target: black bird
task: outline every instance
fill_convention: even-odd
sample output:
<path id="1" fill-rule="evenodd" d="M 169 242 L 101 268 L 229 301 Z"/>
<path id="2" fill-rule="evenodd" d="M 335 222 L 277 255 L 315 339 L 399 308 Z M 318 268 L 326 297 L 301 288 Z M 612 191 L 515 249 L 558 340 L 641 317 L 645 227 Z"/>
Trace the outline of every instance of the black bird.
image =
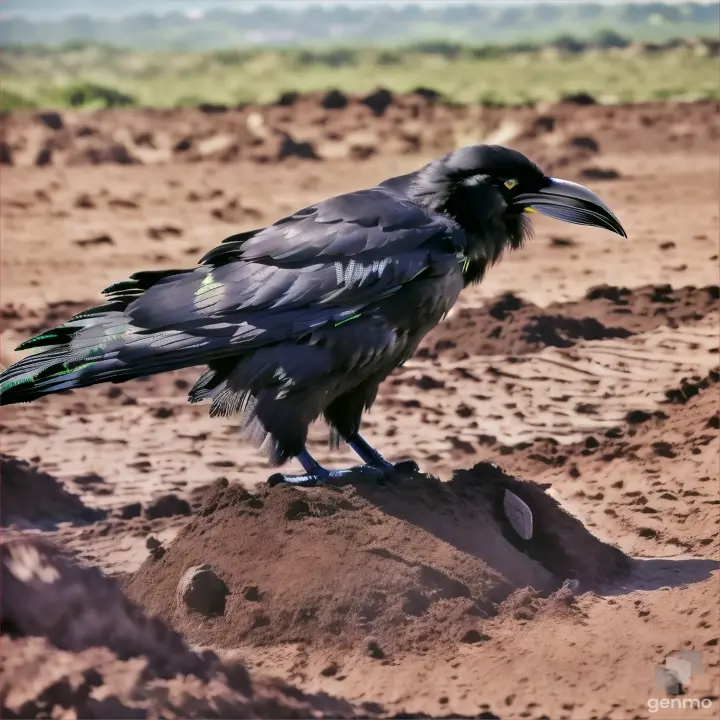
<path id="1" fill-rule="evenodd" d="M 191 402 L 210 400 L 212 417 L 241 413 L 246 436 L 266 450 L 273 466 L 297 457 L 305 472 L 301 475 L 274 475 L 270 480 L 310 485 L 357 472 L 379 477 L 396 469 L 359 435 L 362 413 L 373 404 L 381 381 L 411 357 L 423 337 L 450 311 L 464 287 L 479 280 L 507 249 L 519 249 L 531 234 L 530 211 L 569 222 L 597 226 L 627 237 L 619 221 L 599 197 L 581 185 L 548 177 L 522 153 L 501 146 L 475 145 L 453 151 L 410 174 L 386 180 L 375 187 L 334 197 L 302 209 L 268 227 L 233 235 L 205 255 L 194 269 L 139 272 L 103 291 L 107 302 L 76 315 L 65 323 L 23 343 L 18 349 L 43 348 L 0 373 L 0 405 L 28 402 L 50 393 L 106 382 L 119 382 L 189 366 L 208 365 L 188 395 Z M 328 470 L 319 465 L 305 448 L 309 425 L 323 414 L 331 429 L 331 442 L 346 441 L 366 464 L 351 470 Z"/>

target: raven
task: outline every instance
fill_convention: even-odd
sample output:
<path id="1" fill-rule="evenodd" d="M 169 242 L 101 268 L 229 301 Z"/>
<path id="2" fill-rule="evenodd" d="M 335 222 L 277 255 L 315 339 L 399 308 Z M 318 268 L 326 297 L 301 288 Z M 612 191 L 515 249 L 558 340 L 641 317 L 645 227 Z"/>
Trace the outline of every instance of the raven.
<path id="1" fill-rule="evenodd" d="M 274 467 L 296 457 L 305 471 L 299 475 L 274 474 L 269 480 L 307 486 L 357 473 L 379 478 L 399 469 L 417 468 L 413 462 L 392 465 L 359 434 L 362 413 L 374 403 L 381 381 L 411 357 L 424 336 L 450 311 L 464 287 L 479 280 L 507 249 L 519 249 L 532 233 L 529 213 L 538 212 L 567 222 L 597 226 L 627 237 L 618 219 L 599 197 L 581 185 L 550 177 L 518 151 L 499 146 L 477 145 L 457 149 L 407 175 L 388 179 L 372 188 L 336 196 L 300 210 L 267 227 L 233 235 L 205 255 L 195 268 L 140 272 L 103 290 L 106 301 L 19 345 L 18 350 L 42 348 L 0 373 L 0 405 L 31 401 L 46 394 L 107 382 L 116 382 L 196 365 L 208 366 L 189 393 L 190 402 L 211 401 L 210 416 L 241 415 L 245 436 L 265 450 Z M 306 449 L 308 426 L 322 415 L 329 424 L 331 443 L 347 442 L 365 464 L 347 471 L 322 468 Z"/>

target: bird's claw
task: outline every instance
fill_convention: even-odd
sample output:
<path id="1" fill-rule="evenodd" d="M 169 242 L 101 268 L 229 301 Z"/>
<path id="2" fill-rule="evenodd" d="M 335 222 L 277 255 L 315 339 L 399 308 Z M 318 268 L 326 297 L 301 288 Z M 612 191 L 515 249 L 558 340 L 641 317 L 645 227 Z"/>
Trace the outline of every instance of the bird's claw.
<path id="1" fill-rule="evenodd" d="M 360 477 L 379 481 L 390 477 L 395 474 L 411 474 L 419 471 L 419 466 L 415 461 L 409 460 L 394 464 L 387 462 L 382 465 L 374 465 L 368 464 L 356 466 L 348 469 L 331 470 L 322 468 L 314 472 L 295 475 L 280 473 L 276 473 L 268 478 L 268 484 L 272 486 L 283 483 L 297 486 L 308 487 L 332 483 L 334 481 L 342 481 Z"/>
<path id="2" fill-rule="evenodd" d="M 385 469 L 369 465 L 362 465 L 347 469 L 331 470 L 323 468 L 319 471 L 296 475 L 277 473 L 268 478 L 268 485 L 273 486 L 283 483 L 296 486 L 307 487 L 313 487 L 319 485 L 330 484 L 334 481 L 350 480 L 359 476 L 369 479 L 381 480 L 387 477 L 388 473 Z"/>
<path id="3" fill-rule="evenodd" d="M 419 465 L 414 461 L 410 460 L 406 460 L 394 464 L 393 468 L 394 472 L 402 474 L 410 474 L 419 472 Z"/>
<path id="4" fill-rule="evenodd" d="M 317 475 L 313 474 L 290 475 L 281 473 L 275 473 L 269 477 L 267 481 L 268 485 L 272 487 L 279 484 L 285 484 L 309 487 L 313 487 L 319 484 L 323 484 L 326 480 Z"/>

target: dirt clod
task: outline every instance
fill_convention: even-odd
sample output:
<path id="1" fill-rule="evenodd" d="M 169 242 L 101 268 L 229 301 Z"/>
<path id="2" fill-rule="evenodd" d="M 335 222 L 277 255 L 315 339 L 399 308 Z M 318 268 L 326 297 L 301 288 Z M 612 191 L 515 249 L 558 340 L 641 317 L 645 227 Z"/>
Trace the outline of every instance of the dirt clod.
<path id="1" fill-rule="evenodd" d="M 229 593 L 227 586 L 217 575 L 209 564 L 189 568 L 181 579 L 178 588 L 178 595 L 189 609 L 209 617 L 224 614 L 226 598 Z"/>
<path id="2" fill-rule="evenodd" d="M 145 508 L 144 515 L 149 519 L 163 518 L 178 515 L 190 515 L 191 511 L 189 503 L 185 500 L 173 494 L 168 494 L 157 498 Z"/>

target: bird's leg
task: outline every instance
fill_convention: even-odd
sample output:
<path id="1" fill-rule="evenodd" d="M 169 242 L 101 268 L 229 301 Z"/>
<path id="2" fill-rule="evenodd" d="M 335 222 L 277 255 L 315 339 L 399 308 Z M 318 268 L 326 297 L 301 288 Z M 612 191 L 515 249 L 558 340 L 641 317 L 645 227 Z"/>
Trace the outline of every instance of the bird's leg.
<path id="1" fill-rule="evenodd" d="M 405 461 L 395 464 L 390 463 L 358 433 L 356 432 L 346 438 L 347 443 L 362 460 L 368 465 L 382 470 L 387 474 L 391 474 L 397 472 L 416 472 L 420 469 L 414 461 Z"/>
<path id="2" fill-rule="evenodd" d="M 273 485 L 284 483 L 299 486 L 312 486 L 331 483 L 335 480 L 346 480 L 360 475 L 373 479 L 381 479 L 386 475 L 387 471 L 371 464 L 363 465 L 347 469 L 326 469 L 316 461 L 305 448 L 296 456 L 305 471 L 304 475 L 290 475 L 282 473 L 277 473 L 268 478 L 268 484 Z M 393 466 L 388 463 L 391 469 Z"/>

